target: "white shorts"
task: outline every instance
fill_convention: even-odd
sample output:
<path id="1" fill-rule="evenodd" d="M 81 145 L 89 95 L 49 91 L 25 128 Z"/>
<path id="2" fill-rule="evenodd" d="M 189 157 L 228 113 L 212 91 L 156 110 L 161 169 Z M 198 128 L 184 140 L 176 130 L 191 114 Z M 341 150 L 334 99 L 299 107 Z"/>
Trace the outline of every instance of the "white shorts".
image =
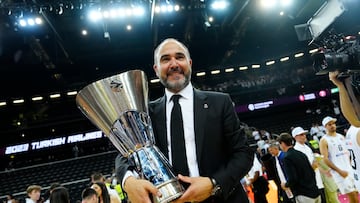
<path id="1" fill-rule="evenodd" d="M 335 181 L 341 194 L 346 194 L 352 192 L 357 191 L 357 189 L 355 185 L 355 182 L 352 176 L 350 174 L 345 178 L 336 178 Z"/>

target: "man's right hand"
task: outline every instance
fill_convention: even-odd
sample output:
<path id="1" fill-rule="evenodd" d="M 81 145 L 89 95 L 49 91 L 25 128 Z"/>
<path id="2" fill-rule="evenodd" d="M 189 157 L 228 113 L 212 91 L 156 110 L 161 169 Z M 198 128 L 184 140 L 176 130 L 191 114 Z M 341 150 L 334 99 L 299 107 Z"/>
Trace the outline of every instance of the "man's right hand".
<path id="1" fill-rule="evenodd" d="M 157 196 L 161 197 L 161 194 L 157 188 L 150 182 L 146 180 L 140 179 L 138 179 L 132 176 L 130 176 L 125 180 L 124 185 L 124 190 L 127 194 L 129 200 L 133 203 L 151 203 L 150 195 L 148 194 L 152 194 L 153 196 Z"/>

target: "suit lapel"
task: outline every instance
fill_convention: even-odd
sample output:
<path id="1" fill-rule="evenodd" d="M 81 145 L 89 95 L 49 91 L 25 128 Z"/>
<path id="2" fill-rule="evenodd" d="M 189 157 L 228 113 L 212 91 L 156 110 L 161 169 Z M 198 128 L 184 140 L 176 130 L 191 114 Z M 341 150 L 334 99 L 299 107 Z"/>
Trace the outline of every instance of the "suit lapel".
<path id="1" fill-rule="evenodd" d="M 194 89 L 194 121 L 195 135 L 196 149 L 198 162 L 200 165 L 201 161 L 201 154 L 203 146 L 203 142 L 205 137 L 204 130 L 204 126 L 206 126 L 206 118 L 208 107 L 208 103 L 207 105 L 206 100 L 207 96 L 205 94 L 198 90 Z M 198 167 L 201 168 L 201 166 Z"/>
<path id="2" fill-rule="evenodd" d="M 156 146 L 158 146 L 161 151 L 165 153 L 164 154 L 168 159 L 168 145 L 167 141 L 166 116 L 166 97 L 164 96 L 158 100 L 154 106 L 154 108 L 152 118 L 154 119 L 153 124 L 155 124 L 154 128 L 156 132 L 155 138 L 156 137 L 157 138 L 156 143 L 157 141 Z"/>

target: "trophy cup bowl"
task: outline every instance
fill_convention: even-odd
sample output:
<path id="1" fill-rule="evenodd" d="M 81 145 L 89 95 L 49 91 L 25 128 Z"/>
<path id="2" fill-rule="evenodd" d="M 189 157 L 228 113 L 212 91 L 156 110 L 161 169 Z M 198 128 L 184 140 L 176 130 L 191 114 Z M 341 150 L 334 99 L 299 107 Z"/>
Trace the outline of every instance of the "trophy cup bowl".
<path id="1" fill-rule="evenodd" d="M 77 106 L 86 117 L 108 137 L 111 142 L 115 147 L 123 156 L 128 158 L 129 163 L 133 163 L 140 178 L 145 179 L 151 182 L 158 188 L 162 195 L 161 197 L 153 197 L 153 202 L 160 203 L 165 203 L 173 201 L 183 194 L 184 189 L 177 179 L 168 160 L 156 146 L 150 118 L 148 114 L 148 85 L 146 76 L 142 70 L 132 70 L 102 79 L 92 83 L 80 90 L 76 97 L 76 102 Z"/>

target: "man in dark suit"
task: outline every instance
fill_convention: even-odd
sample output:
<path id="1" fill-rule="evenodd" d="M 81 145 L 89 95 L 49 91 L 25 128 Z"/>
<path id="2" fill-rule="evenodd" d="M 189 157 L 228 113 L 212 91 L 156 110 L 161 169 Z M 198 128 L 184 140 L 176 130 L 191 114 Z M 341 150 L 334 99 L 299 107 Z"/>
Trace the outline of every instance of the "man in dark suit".
<path id="1" fill-rule="evenodd" d="M 190 82 L 192 71 L 192 62 L 187 46 L 176 40 L 171 38 L 164 40 L 154 51 L 154 70 L 165 88 L 165 95 L 149 104 L 149 113 L 151 118 L 156 144 L 163 154 L 168 157 L 178 175 L 178 179 L 187 185 L 186 190 L 182 196 L 174 202 L 198 202 L 245 203 L 249 201 L 240 181 L 250 169 L 253 162 L 253 151 L 249 148 L 245 134 L 242 128 L 229 95 L 222 93 L 196 90 Z M 149 195 L 161 195 L 154 185 L 148 181 L 135 178 L 132 168 L 124 157 L 118 155 L 116 162 L 117 177 L 122 181 L 124 190 L 126 191 L 131 202 L 151 202 Z M 170 119 L 171 111 L 175 103 L 172 98 L 173 95 L 180 95 L 179 101 L 182 111 L 185 146 L 182 150 L 172 150 L 171 140 L 173 136 L 170 128 Z M 179 172 L 173 159 L 180 153 L 185 151 L 187 163 L 186 172 Z"/>
<path id="2" fill-rule="evenodd" d="M 294 149 L 293 144 L 293 137 L 288 133 L 281 133 L 277 140 L 280 144 L 281 149 L 286 152 L 284 156 L 283 160 L 287 182 L 282 184 L 282 189 L 290 188 L 294 195 L 297 203 L 321 203 L 321 198 L 320 193 L 317 186 L 315 177 L 315 173 L 313 169 L 308 160 L 307 156 L 303 153 L 299 151 Z"/>

